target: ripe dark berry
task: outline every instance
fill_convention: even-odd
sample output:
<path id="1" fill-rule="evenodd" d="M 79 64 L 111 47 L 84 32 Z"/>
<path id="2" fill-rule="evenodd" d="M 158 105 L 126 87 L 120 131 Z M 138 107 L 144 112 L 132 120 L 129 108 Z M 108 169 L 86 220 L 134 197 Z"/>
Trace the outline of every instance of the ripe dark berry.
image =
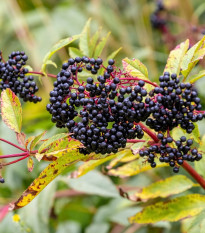
<path id="1" fill-rule="evenodd" d="M 5 182 L 4 178 L 0 178 L 0 183 L 5 183 Z"/>

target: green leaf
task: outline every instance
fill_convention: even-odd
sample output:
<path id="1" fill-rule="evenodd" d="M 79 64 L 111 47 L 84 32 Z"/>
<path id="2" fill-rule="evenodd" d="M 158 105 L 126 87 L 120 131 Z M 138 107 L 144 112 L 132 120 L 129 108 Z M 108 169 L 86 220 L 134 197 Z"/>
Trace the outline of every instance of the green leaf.
<path id="1" fill-rule="evenodd" d="M 187 38 L 187 40 L 179 45 L 173 50 L 170 53 L 168 58 L 167 63 L 165 67 L 164 72 L 169 72 L 170 74 L 175 73 L 176 73 L 178 76 L 180 72 L 180 68 L 181 66 L 182 60 L 187 51 L 188 51 L 189 47 L 189 41 Z"/>
<path id="2" fill-rule="evenodd" d="M 75 149 L 73 148 L 78 148 L 82 147 L 82 143 L 81 145 L 80 141 L 72 139 L 68 137 L 64 137 L 54 141 L 54 142 L 50 144 L 45 153 L 43 153 L 43 157 L 44 155 L 48 158 L 50 157 L 54 157 L 58 158 L 62 156 L 65 156 L 70 149 L 70 148 Z"/>
<path id="3" fill-rule="evenodd" d="M 110 229 L 109 223 L 93 223 L 87 227 L 85 231 L 85 233 L 97 233 L 95 232 L 101 233 L 105 233 L 109 232 L 109 227 Z"/>
<path id="4" fill-rule="evenodd" d="M 70 187 L 78 191 L 84 192 L 92 195 L 96 194 L 97 195 L 105 197 L 118 197 L 120 196 L 118 191 L 116 187 L 112 182 L 109 177 L 106 176 L 95 170 L 93 170 L 81 177 L 76 179 L 68 179 L 67 177 L 63 179 Z"/>
<path id="5" fill-rule="evenodd" d="M 95 33 L 90 40 L 89 45 L 89 57 L 93 57 L 94 56 L 94 52 L 97 44 L 97 42 L 99 38 L 101 30 L 101 28 L 99 28 Z"/>
<path id="6" fill-rule="evenodd" d="M 53 46 L 50 50 L 45 56 L 43 60 L 43 64 L 41 68 L 41 70 L 46 76 L 46 68 L 47 64 L 51 64 L 54 65 L 54 62 L 53 62 L 49 59 L 59 50 L 68 45 L 76 40 L 81 36 L 79 35 L 74 35 L 74 36 L 66 38 L 61 40 Z"/>
<path id="7" fill-rule="evenodd" d="M 76 172 L 75 170 L 72 176 L 74 178 L 76 178 L 84 175 L 98 166 L 116 157 L 117 157 L 117 153 L 115 154 L 113 154 L 101 159 L 95 160 L 91 160 L 82 164 L 77 170 Z"/>
<path id="8" fill-rule="evenodd" d="M 137 59 L 129 60 L 131 59 L 126 58 L 122 60 L 123 67 L 130 76 L 131 74 L 131 76 L 139 78 L 139 79 L 148 80 L 148 71 L 145 65 L 142 63 Z"/>
<path id="9" fill-rule="evenodd" d="M 179 127 L 173 129 L 171 132 L 172 137 L 176 140 L 179 140 L 181 136 L 185 136 L 185 137 L 193 139 L 195 142 L 200 143 L 201 139 L 200 141 L 200 133 L 198 127 L 198 125 L 194 123 L 195 127 L 191 134 L 186 133 L 186 131 Z"/>
<path id="10" fill-rule="evenodd" d="M 120 48 L 116 50 L 109 55 L 108 56 L 104 64 L 106 67 L 108 65 L 108 61 L 111 59 L 114 59 L 115 57 L 119 52 L 122 48 L 121 46 Z"/>
<path id="11" fill-rule="evenodd" d="M 19 133 L 21 132 L 22 122 L 22 109 L 21 104 L 18 98 L 10 89 L 5 89 L 7 90 L 3 90 L 1 94 L 1 112 L 2 118 L 4 122 L 10 129 L 16 131 L 14 132 Z"/>
<path id="12" fill-rule="evenodd" d="M 122 166 L 117 168 L 118 169 L 111 169 L 108 173 L 109 175 L 118 176 L 123 178 L 124 177 L 132 176 L 148 170 L 153 169 L 148 162 L 145 162 L 144 158 L 140 157 L 139 158 L 134 161 L 133 161 Z M 168 166 L 167 164 L 163 163 L 162 163 L 157 160 L 156 162 L 157 166 L 155 167 L 163 167 Z"/>
<path id="13" fill-rule="evenodd" d="M 181 65 L 181 73 L 182 73 L 184 77 L 184 82 L 186 79 L 186 78 L 190 72 L 192 70 L 199 60 L 203 58 L 205 54 L 204 47 L 205 35 L 201 40 L 189 49 L 183 58 Z"/>
<path id="14" fill-rule="evenodd" d="M 194 183 L 184 175 L 177 175 L 158 181 L 148 186 L 143 188 L 141 191 L 135 194 L 138 197 L 143 199 L 147 199 L 159 197 L 167 197 L 171 195 L 180 193 L 184 191 L 193 187 L 194 185 Z"/>
<path id="15" fill-rule="evenodd" d="M 74 58 L 77 57 L 82 57 L 83 55 L 83 54 L 79 49 L 72 47 L 69 48 L 69 53 L 70 57 Z"/>
<path id="16" fill-rule="evenodd" d="M 50 145 L 56 141 L 57 141 L 62 138 L 69 137 L 69 134 L 63 133 L 55 135 L 54 136 L 48 139 L 41 145 L 38 151 L 40 153 L 45 149 L 49 147 Z"/>
<path id="17" fill-rule="evenodd" d="M 69 151 L 66 155 L 59 158 L 55 161 L 51 163 L 40 173 L 39 177 L 34 180 L 31 184 L 24 192 L 21 196 L 14 204 L 13 208 L 16 209 L 21 208 L 25 206 L 31 202 L 48 184 L 60 174 L 69 166 L 79 161 L 85 157 L 85 155 L 79 153 L 77 149 L 72 150 L 71 146 Z"/>
<path id="18" fill-rule="evenodd" d="M 189 81 L 190 83 L 194 83 L 198 80 L 204 77 L 205 75 L 205 70 L 200 71 L 198 74 L 197 74 L 190 76 Z"/>
<path id="19" fill-rule="evenodd" d="M 108 32 L 106 36 L 102 38 L 100 42 L 98 43 L 94 52 L 94 58 L 96 58 L 100 56 L 103 50 L 103 49 L 105 46 L 109 36 L 110 36 L 110 32 Z"/>
<path id="20" fill-rule="evenodd" d="M 138 213 L 134 216 L 133 217 L 129 218 L 130 223 L 138 223 L 143 224 L 154 223 L 160 221 L 177 221 L 184 218 L 194 216 L 200 213 L 201 211 L 205 209 L 205 196 L 198 194 L 188 194 L 190 195 L 178 197 L 168 201 L 163 202 L 159 202 L 155 204 L 145 207 L 142 211 Z"/>
<path id="21" fill-rule="evenodd" d="M 30 150 L 34 150 L 33 149 L 40 141 L 45 134 L 47 132 L 45 131 L 39 135 L 34 137 L 34 138 L 31 139 L 30 148 Z"/>
<path id="22" fill-rule="evenodd" d="M 204 170 L 205 158 L 204 154 L 205 152 L 205 134 L 202 138 L 199 149 L 197 149 L 203 153 L 202 159 L 200 161 L 196 161 L 194 162 L 196 171 L 205 178 L 205 168 Z"/>
<path id="23" fill-rule="evenodd" d="M 201 213 L 194 217 L 190 218 L 184 220 L 182 224 L 182 232 L 185 233 L 204 233 L 205 225 L 205 211 L 202 211 Z"/>
<path id="24" fill-rule="evenodd" d="M 84 27 L 82 32 L 80 36 L 79 47 L 81 51 L 85 56 L 89 56 L 90 52 L 89 44 L 90 38 L 90 29 L 91 17 L 86 23 L 85 27 Z"/>

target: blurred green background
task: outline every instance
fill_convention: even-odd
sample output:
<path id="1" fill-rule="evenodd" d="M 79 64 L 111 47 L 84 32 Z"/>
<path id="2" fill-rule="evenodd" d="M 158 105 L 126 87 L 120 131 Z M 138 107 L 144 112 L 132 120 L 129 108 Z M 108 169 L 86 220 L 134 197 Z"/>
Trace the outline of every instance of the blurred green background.
<path id="1" fill-rule="evenodd" d="M 159 30 L 153 29 L 150 23 L 150 15 L 156 10 L 156 1 L 140 0 L 57 0 L 0 0 L 0 46 L 5 60 L 12 51 L 24 50 L 29 57 L 28 63 L 35 71 L 39 71 L 45 55 L 53 45 L 61 39 L 80 33 L 88 19 L 92 17 L 92 31 L 94 32 L 102 26 L 102 36 L 105 36 L 110 30 L 111 34 L 101 57 L 104 57 L 120 47 L 123 47 L 116 58 L 117 64 L 121 67 L 121 61 L 123 57 L 137 58 L 143 62 L 148 68 L 151 80 L 156 81 L 163 70 L 170 50 L 178 44 L 188 38 L 193 43 L 202 38 L 205 21 L 205 4 L 203 0 L 168 0 L 164 1 L 170 15 L 165 17 L 169 19 L 167 24 L 174 41 L 169 41 Z M 153 225 L 147 225 L 129 224 L 127 218 L 142 210 L 136 204 L 120 196 L 116 186 L 121 186 L 126 190 L 134 191 L 155 181 L 168 177 L 172 174 L 169 168 L 154 169 L 130 178 L 122 179 L 105 176 L 102 167 L 76 180 L 66 179 L 70 171 L 55 180 L 28 206 L 16 212 L 21 216 L 21 220 L 18 224 L 12 220 L 13 212 L 9 213 L 0 223 L 0 233 L 26 232 L 43 233 L 51 232 L 64 233 L 109 233 L 169 233 L 184 232 L 180 223 L 159 222 Z M 47 137 L 63 131 L 55 128 L 50 120 L 50 116 L 45 109 L 48 99 L 49 92 L 52 88 L 53 79 L 44 77 L 39 83 L 40 87 L 39 95 L 43 98 L 42 102 L 36 105 L 31 103 L 23 103 L 23 127 L 27 135 L 36 135 L 44 130 L 48 130 Z M 26 188 L 47 164 L 35 162 L 33 173 L 28 173 L 25 161 L 8 167 L 2 172 L 7 183 L 0 185 L 0 208 L 17 199 Z M 14 133 L 9 130 L 1 121 L 0 136 L 16 143 Z M 69 57 L 68 48 L 59 51 L 58 55 L 54 57 L 58 67 Z M 0 154 L 19 153 L 14 149 L 0 142 Z M 205 108 L 205 83 L 202 78 L 197 85 Z M 200 125 L 201 134 L 205 133 L 204 121 Z M 49 71 L 55 74 L 60 70 L 50 67 Z M 197 187 L 186 192 L 200 192 Z M 201 63 L 196 69 L 202 69 L 205 65 Z M 180 173 L 188 175 L 181 169 Z"/>

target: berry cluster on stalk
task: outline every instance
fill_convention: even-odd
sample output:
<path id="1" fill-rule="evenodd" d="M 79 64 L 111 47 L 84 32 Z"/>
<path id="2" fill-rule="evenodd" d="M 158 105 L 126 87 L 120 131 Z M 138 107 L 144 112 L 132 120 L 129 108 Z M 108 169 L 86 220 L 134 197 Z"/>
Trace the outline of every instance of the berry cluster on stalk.
<path id="1" fill-rule="evenodd" d="M 2 90 L 8 88 L 10 88 L 14 93 L 19 95 L 24 101 L 28 101 L 36 103 L 40 101 L 41 101 L 41 97 L 36 96 L 35 94 L 38 90 L 38 88 L 35 81 L 34 80 L 33 76 L 27 76 L 25 75 L 29 72 L 27 68 L 25 68 L 26 62 L 28 59 L 27 55 L 22 51 L 23 52 L 15 51 L 17 52 L 12 52 L 9 56 L 9 57 L 8 61 L 4 61 L 2 56 L 2 52 L 0 52 L 0 89 Z"/>
<path id="2" fill-rule="evenodd" d="M 73 133 L 73 137 L 82 142 L 86 148 L 80 151 L 86 154 L 92 152 L 105 154 L 106 153 L 116 153 L 119 148 L 124 148 L 126 145 L 127 139 L 142 138 L 144 133 L 139 125 L 133 123 L 146 119 L 146 110 L 144 106 L 143 100 L 147 93 L 143 87 L 144 85 L 144 81 L 139 81 L 134 90 L 122 82 L 119 75 L 114 71 L 114 60 L 110 59 L 107 67 L 104 67 L 100 58 L 97 59 L 84 57 L 82 58 L 76 57 L 78 58 L 68 60 L 68 62 L 63 64 L 62 69 L 57 76 L 57 81 L 54 82 L 54 89 L 50 93 L 50 104 L 47 105 L 47 109 L 52 115 L 52 121 L 55 122 L 57 127 L 67 127 L 69 132 Z M 78 77 L 78 73 L 84 70 L 90 71 L 93 74 L 97 74 L 100 68 L 104 69 L 103 74 L 97 76 L 96 80 L 89 76 L 85 82 L 79 82 Z"/>
<path id="3" fill-rule="evenodd" d="M 200 99 L 197 92 L 190 83 L 180 83 L 180 81 L 175 74 L 170 75 L 168 72 L 165 72 L 164 75 L 159 77 L 160 87 L 155 87 L 153 91 L 150 94 L 154 99 L 155 102 L 152 109 L 152 113 L 151 118 L 147 118 L 146 124 L 152 129 L 156 131 L 164 131 L 171 130 L 179 125 L 189 133 L 191 133 L 195 127 L 193 123 L 203 119 L 204 115 L 200 111 L 202 107 L 200 103 Z"/>
<path id="4" fill-rule="evenodd" d="M 105 154 L 106 153 L 116 153 L 120 148 L 124 148 L 130 139 L 142 139 L 144 134 L 145 128 L 141 123 L 142 122 L 158 133 L 158 142 L 152 143 L 149 149 L 143 148 L 140 152 L 140 156 L 145 157 L 152 167 L 156 166 L 155 159 L 158 157 L 160 162 L 168 163 L 172 167 L 174 172 L 178 172 L 179 165 L 182 165 L 184 160 L 191 161 L 197 161 L 201 159 L 201 154 L 194 148 L 189 147 L 194 143 L 191 139 L 181 138 L 181 141 L 174 141 L 170 136 L 170 131 L 178 126 L 186 130 L 187 133 L 191 133 L 195 127 L 194 122 L 201 120 L 205 117 L 197 92 L 190 83 L 182 84 L 176 74 L 170 74 L 166 72 L 158 78 L 160 82 L 159 86 L 146 80 L 141 80 L 137 77 L 133 77 L 128 73 L 116 68 L 114 60 L 110 59 L 105 67 L 101 58 L 76 57 L 75 59 L 71 58 L 62 65 L 62 70 L 57 74 L 57 79 L 54 83 L 54 88 L 50 93 L 50 102 L 47 106 L 47 109 L 52 116 L 52 121 L 60 128 L 67 128 L 73 137 L 81 142 L 86 147 L 80 150 L 82 153 L 87 154 L 92 152 Z M 147 91 L 146 82 L 154 86 L 152 90 L 148 93 Z M 86 81 L 80 81 L 81 76 L 84 76 L 87 75 Z"/>
<path id="5" fill-rule="evenodd" d="M 174 141 L 172 137 L 168 136 L 169 137 L 165 137 L 161 132 L 157 136 L 160 142 L 156 144 L 151 146 L 147 149 L 141 150 L 139 151 L 139 155 L 142 157 L 146 157 L 148 162 L 151 164 L 151 167 L 156 167 L 156 164 L 155 159 L 158 158 L 160 162 L 169 164 L 169 166 L 173 167 L 173 172 L 177 173 L 178 171 L 179 173 L 179 168 L 178 166 L 183 164 L 184 161 L 192 161 L 190 162 L 199 161 L 202 157 L 202 156 L 195 148 L 191 148 L 193 141 L 192 139 L 188 139 L 184 136 L 181 137 L 180 140 Z M 175 144 L 175 146 L 172 145 Z"/>

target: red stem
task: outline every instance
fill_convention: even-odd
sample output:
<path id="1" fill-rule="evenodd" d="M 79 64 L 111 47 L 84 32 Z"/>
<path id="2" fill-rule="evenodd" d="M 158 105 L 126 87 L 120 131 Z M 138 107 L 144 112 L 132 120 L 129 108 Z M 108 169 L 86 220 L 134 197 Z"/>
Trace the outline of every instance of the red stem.
<path id="1" fill-rule="evenodd" d="M 205 189 L 205 181 L 196 171 L 196 170 L 185 161 L 184 161 L 182 166 L 195 180 L 200 184 L 203 189 Z"/>
<path id="2" fill-rule="evenodd" d="M 0 138 L 0 141 L 2 141 L 13 146 L 14 147 L 18 148 L 18 149 L 23 151 L 26 152 L 27 150 L 23 148 L 18 146 L 18 145 L 12 143 L 4 139 Z"/>
<path id="3" fill-rule="evenodd" d="M 24 156 L 28 154 L 28 152 L 23 152 L 25 153 L 11 154 L 0 156 L 0 159 L 8 158 L 17 157 Z"/>
<path id="4" fill-rule="evenodd" d="M 5 163 L 1 164 L 1 166 L 5 166 L 13 164 L 25 159 L 30 156 L 29 155 L 28 152 L 26 156 L 25 154 L 25 156 L 11 162 L 7 163 Z"/>
<path id="5" fill-rule="evenodd" d="M 138 123 L 138 125 L 140 125 L 143 131 L 146 133 L 157 143 L 159 140 L 156 135 L 155 133 L 154 133 L 142 123 Z"/>
<path id="6" fill-rule="evenodd" d="M 205 181 L 196 171 L 196 170 L 185 161 L 184 161 L 182 166 L 196 181 L 200 184 L 203 189 L 205 189 Z M 155 134 L 148 128 L 144 125 L 144 124 L 140 123 L 139 124 L 143 130 L 144 131 L 157 143 L 159 142 L 159 140 L 156 135 L 157 134 Z"/>
<path id="7" fill-rule="evenodd" d="M 42 76 L 46 76 L 45 75 L 43 72 L 32 71 L 29 71 L 30 74 L 37 74 Z M 56 78 L 56 75 L 51 74 L 47 73 L 49 74 L 45 74 L 49 77 Z"/>

